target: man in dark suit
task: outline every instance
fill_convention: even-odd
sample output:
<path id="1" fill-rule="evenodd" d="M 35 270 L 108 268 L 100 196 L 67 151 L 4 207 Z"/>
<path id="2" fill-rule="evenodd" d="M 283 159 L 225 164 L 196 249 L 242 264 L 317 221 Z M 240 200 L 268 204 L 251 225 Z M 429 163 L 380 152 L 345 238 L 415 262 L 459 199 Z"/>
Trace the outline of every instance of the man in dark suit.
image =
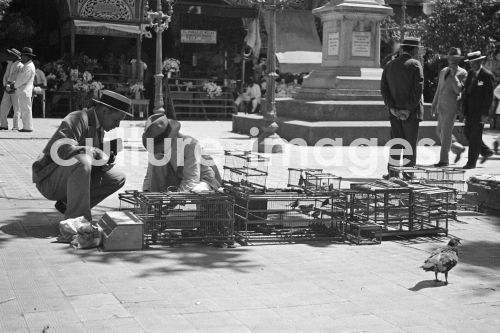
<path id="1" fill-rule="evenodd" d="M 464 132 L 469 142 L 468 160 L 463 169 L 471 169 L 475 168 L 479 155 L 483 156 L 481 162 L 484 163 L 493 153 L 489 147 L 484 144 L 482 138 L 484 123 L 488 121 L 490 108 L 493 100 L 493 74 L 481 65 L 486 57 L 481 55 L 480 51 L 468 53 L 465 62 L 469 63 L 471 68 L 468 73 L 464 87 L 463 98 L 463 102 L 465 122 Z"/>
<path id="2" fill-rule="evenodd" d="M 388 63 L 384 68 L 381 81 L 381 91 L 384 102 L 389 111 L 389 116 L 391 127 L 391 138 L 400 142 L 394 142 L 391 146 L 391 150 L 389 162 L 389 174 L 384 178 L 393 177 L 397 177 L 398 173 L 391 170 L 391 166 L 401 166 L 401 149 L 403 149 L 403 166 L 414 166 L 416 162 L 417 145 L 419 126 L 420 121 L 423 120 L 423 103 L 422 98 L 424 77 L 422 67 L 417 58 L 421 41 L 417 38 L 405 38 L 401 44 L 401 55 Z"/>
<path id="3" fill-rule="evenodd" d="M 103 141 L 104 133 L 118 127 L 126 115 L 133 116 L 128 112 L 132 102 L 126 97 L 108 90 L 102 90 L 100 100 L 93 100 L 98 104 L 93 108 L 86 110 L 72 112 L 65 117 L 45 147 L 42 153 L 32 165 L 33 181 L 41 194 L 49 200 L 57 200 L 56 208 L 68 218 L 84 216 L 88 221 L 92 221 L 91 208 L 122 187 L 125 182 L 125 175 L 118 171 L 112 170 L 114 164 L 109 157 L 110 153 L 104 151 Z"/>

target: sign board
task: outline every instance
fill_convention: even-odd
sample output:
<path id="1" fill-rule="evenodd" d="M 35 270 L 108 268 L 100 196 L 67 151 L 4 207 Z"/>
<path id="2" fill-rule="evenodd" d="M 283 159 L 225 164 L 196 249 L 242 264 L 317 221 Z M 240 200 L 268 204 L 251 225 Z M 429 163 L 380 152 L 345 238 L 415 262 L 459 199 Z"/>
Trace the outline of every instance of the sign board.
<path id="1" fill-rule="evenodd" d="M 332 55 L 334 56 L 339 54 L 339 32 L 333 32 L 328 34 L 328 46 L 327 55 Z"/>
<path id="2" fill-rule="evenodd" d="M 207 30 L 187 30 L 181 29 L 181 43 L 187 43 L 210 44 L 217 44 L 217 31 Z"/>
<path id="3" fill-rule="evenodd" d="M 369 57 L 370 57 L 371 51 L 371 32 L 358 32 L 354 31 L 352 35 L 352 56 Z"/>

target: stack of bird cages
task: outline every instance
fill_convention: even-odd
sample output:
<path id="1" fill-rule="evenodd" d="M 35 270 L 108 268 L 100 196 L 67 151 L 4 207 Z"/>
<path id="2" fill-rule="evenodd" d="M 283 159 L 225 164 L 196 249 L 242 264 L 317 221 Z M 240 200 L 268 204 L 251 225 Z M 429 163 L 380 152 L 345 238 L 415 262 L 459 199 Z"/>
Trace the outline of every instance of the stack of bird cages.
<path id="1" fill-rule="evenodd" d="M 330 195 L 310 195 L 289 190 L 267 190 L 266 192 L 256 193 L 250 193 L 246 191 L 236 191 L 232 193 L 235 197 L 235 227 L 237 240 L 244 244 L 307 241 L 318 240 L 339 241 L 343 239 L 342 232 L 342 223 L 344 219 L 344 210 L 343 206 L 336 204 L 341 200 Z"/>
<path id="2" fill-rule="evenodd" d="M 456 191 L 448 188 L 438 187 L 421 186 L 413 189 L 413 218 L 415 231 L 427 234 L 431 233 L 435 234 L 444 233 L 446 236 L 448 233 L 448 223 L 450 218 L 454 218 L 456 207 Z"/>
<path id="3" fill-rule="evenodd" d="M 120 205 L 119 210 L 128 210 L 134 212 L 137 206 L 138 201 L 138 197 L 141 192 L 140 192 L 136 190 L 126 190 L 125 192 L 121 193 L 118 194 Z"/>
<path id="4" fill-rule="evenodd" d="M 373 183 L 355 184 L 351 184 L 351 189 L 343 191 L 348 197 L 346 208 L 347 221 L 346 224 L 349 229 L 357 230 L 364 227 L 367 229 L 368 234 L 382 237 L 406 234 L 411 234 L 414 230 L 412 215 L 412 196 L 411 189 L 407 187 L 402 187 L 389 181 L 377 181 Z M 376 226 L 381 227 L 378 231 Z"/>
<path id="5" fill-rule="evenodd" d="M 252 153 L 249 151 L 225 151 L 225 159 L 223 183 L 225 187 L 234 187 L 251 191 L 264 191 L 266 187 L 266 182 L 268 174 L 268 169 L 269 159 L 261 155 Z"/>
<path id="6" fill-rule="evenodd" d="M 190 242 L 199 242 L 207 244 L 234 244 L 234 198 L 223 193 L 210 191 L 198 193 L 186 192 L 144 192 L 139 194 L 137 198 L 136 215 L 144 222 L 144 246 L 155 244 L 170 244 Z"/>

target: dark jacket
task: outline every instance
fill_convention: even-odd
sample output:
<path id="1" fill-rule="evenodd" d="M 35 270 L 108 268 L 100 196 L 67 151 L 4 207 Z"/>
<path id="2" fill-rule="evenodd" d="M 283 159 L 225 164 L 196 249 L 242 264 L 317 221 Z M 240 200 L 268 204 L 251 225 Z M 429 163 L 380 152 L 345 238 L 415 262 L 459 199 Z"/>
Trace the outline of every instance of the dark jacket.
<path id="1" fill-rule="evenodd" d="M 415 117 L 420 120 L 423 120 L 423 104 L 422 97 L 424 80 L 422 67 L 419 61 L 413 58 L 408 54 L 404 53 L 395 59 L 389 62 L 384 68 L 381 81 L 381 92 L 385 104 L 388 108 L 405 109 L 411 111 L 410 118 Z"/>
<path id="2" fill-rule="evenodd" d="M 480 121 L 481 116 L 488 116 L 493 99 L 493 76 L 491 72 L 482 66 L 477 76 L 477 78 L 473 70 L 469 70 L 467 78 L 465 83 L 463 95 L 463 100 L 464 116 L 471 120 Z"/>

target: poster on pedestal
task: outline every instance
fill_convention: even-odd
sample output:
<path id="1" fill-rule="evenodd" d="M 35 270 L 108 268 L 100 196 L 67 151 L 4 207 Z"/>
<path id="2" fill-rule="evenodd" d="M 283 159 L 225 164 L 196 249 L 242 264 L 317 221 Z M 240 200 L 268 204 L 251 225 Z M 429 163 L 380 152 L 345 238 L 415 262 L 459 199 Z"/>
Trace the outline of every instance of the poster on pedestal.
<path id="1" fill-rule="evenodd" d="M 362 32 L 354 31 L 352 34 L 352 47 L 351 52 L 352 56 L 365 57 L 370 57 L 371 53 L 371 32 Z"/>

